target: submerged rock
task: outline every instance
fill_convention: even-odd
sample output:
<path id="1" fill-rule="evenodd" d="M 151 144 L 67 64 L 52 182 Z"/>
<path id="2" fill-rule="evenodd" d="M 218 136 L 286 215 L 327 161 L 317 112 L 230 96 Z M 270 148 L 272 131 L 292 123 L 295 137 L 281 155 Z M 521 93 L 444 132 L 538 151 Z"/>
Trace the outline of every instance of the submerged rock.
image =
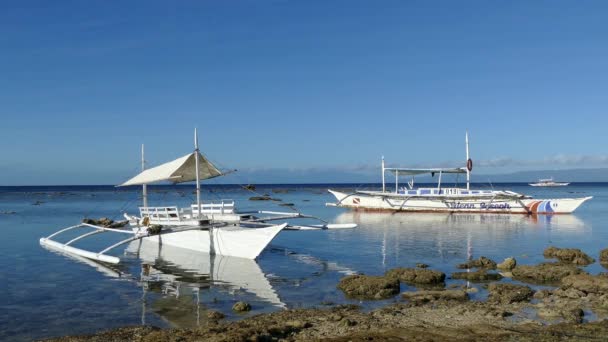
<path id="1" fill-rule="evenodd" d="M 504 261 L 496 266 L 499 270 L 510 271 L 514 268 L 516 267 L 517 263 L 516 264 L 516 259 L 512 257 L 511 257 L 504 259 Z"/>
<path id="2" fill-rule="evenodd" d="M 600 263 L 604 264 L 608 264 L 608 248 L 601 250 L 600 253 L 599 259 Z"/>
<path id="3" fill-rule="evenodd" d="M 580 307 L 575 307 L 577 308 L 571 308 L 563 309 L 561 313 L 562 313 L 562 317 L 567 321 L 573 323 L 581 323 L 583 322 L 584 312 Z"/>
<path id="4" fill-rule="evenodd" d="M 226 316 L 222 313 L 217 311 L 215 311 L 212 310 L 207 312 L 207 318 L 211 320 L 215 320 L 215 321 L 223 319 Z"/>
<path id="5" fill-rule="evenodd" d="M 490 284 L 488 288 L 489 294 L 488 300 L 491 302 L 495 302 L 505 304 L 507 304 L 516 302 L 529 301 L 535 293 L 530 287 L 523 285 L 511 284 L 503 283 L 494 283 Z"/>
<path id="6" fill-rule="evenodd" d="M 544 250 L 543 255 L 546 258 L 554 258 L 564 263 L 568 263 L 578 265 L 587 265 L 591 264 L 595 262 L 595 260 L 579 249 L 559 248 L 551 246 Z"/>
<path id="7" fill-rule="evenodd" d="M 429 266 L 429 265 L 422 263 L 416 263 L 416 267 L 419 268 L 428 268 Z"/>
<path id="8" fill-rule="evenodd" d="M 462 279 L 472 281 L 492 281 L 499 280 L 503 278 L 501 274 L 495 273 L 488 273 L 486 269 L 482 269 L 474 272 L 456 272 L 451 275 L 451 279 Z"/>
<path id="9" fill-rule="evenodd" d="M 402 298 L 415 302 L 427 302 L 440 300 L 445 301 L 465 301 L 469 299 L 467 292 L 460 290 L 428 290 L 426 291 L 418 291 L 406 292 L 402 293 Z"/>
<path id="10" fill-rule="evenodd" d="M 542 289 L 537 291 L 536 291 L 533 296 L 533 298 L 538 299 L 543 299 L 552 296 L 554 291 L 549 289 Z"/>
<path id="11" fill-rule="evenodd" d="M 558 282 L 567 276 L 586 273 L 578 268 L 571 265 L 567 265 L 556 263 L 543 263 L 536 265 L 523 265 L 517 266 L 512 270 L 513 278 L 524 282 L 539 283 L 547 283 Z"/>
<path id="12" fill-rule="evenodd" d="M 357 324 L 357 322 L 351 319 L 347 318 L 342 318 L 339 322 L 340 325 L 345 327 L 349 327 L 356 326 Z"/>
<path id="13" fill-rule="evenodd" d="M 273 199 L 269 196 L 253 196 L 248 199 L 251 201 L 266 201 L 271 200 Z"/>
<path id="14" fill-rule="evenodd" d="M 396 268 L 388 271 L 384 274 L 388 277 L 397 279 L 404 282 L 419 284 L 436 284 L 443 283 L 445 279 L 445 273 L 438 271 L 425 269 L 403 268 Z"/>
<path id="15" fill-rule="evenodd" d="M 552 306 L 540 305 L 537 309 L 538 316 L 548 320 L 552 320 L 563 319 L 568 322 L 573 323 L 583 323 L 584 311 L 580 307 L 572 306 L 568 307 Z"/>
<path id="16" fill-rule="evenodd" d="M 232 310 L 238 312 L 246 312 L 251 310 L 251 305 L 248 303 L 247 302 L 239 301 L 233 305 Z"/>
<path id="17" fill-rule="evenodd" d="M 584 292 L 574 288 L 567 288 L 565 289 L 559 288 L 552 291 L 555 296 L 573 299 L 577 299 L 588 296 L 585 292 Z"/>
<path id="18" fill-rule="evenodd" d="M 125 226 L 129 223 L 128 222 L 127 220 L 119 221 L 114 221 L 106 217 L 103 217 L 99 219 L 94 219 L 86 218 L 82 220 L 83 223 L 109 228 L 120 228 Z"/>
<path id="19" fill-rule="evenodd" d="M 128 223 L 127 219 L 122 221 L 116 221 L 112 223 L 107 227 L 109 228 L 120 228 L 126 226 Z"/>
<path id="20" fill-rule="evenodd" d="M 494 261 L 486 257 L 482 256 L 480 258 L 467 261 L 466 263 L 460 264 L 456 268 L 463 269 L 480 268 L 491 269 L 495 269 L 497 265 Z"/>
<path id="21" fill-rule="evenodd" d="M 256 186 L 252 184 L 249 184 L 243 187 L 245 188 L 243 189 L 252 191 L 256 190 Z"/>
<path id="22" fill-rule="evenodd" d="M 600 275 L 594 276 L 587 274 L 577 274 L 575 275 L 571 275 L 563 278 L 561 282 L 562 284 L 562 289 L 575 289 L 583 292 L 586 294 L 592 293 L 601 295 L 608 294 L 608 275 Z"/>
<path id="23" fill-rule="evenodd" d="M 358 275 L 352 275 L 342 278 L 337 286 L 337 288 L 341 290 L 349 297 L 363 299 L 382 299 L 389 298 L 399 293 L 400 289 L 400 284 L 398 279 L 393 277 Z"/>

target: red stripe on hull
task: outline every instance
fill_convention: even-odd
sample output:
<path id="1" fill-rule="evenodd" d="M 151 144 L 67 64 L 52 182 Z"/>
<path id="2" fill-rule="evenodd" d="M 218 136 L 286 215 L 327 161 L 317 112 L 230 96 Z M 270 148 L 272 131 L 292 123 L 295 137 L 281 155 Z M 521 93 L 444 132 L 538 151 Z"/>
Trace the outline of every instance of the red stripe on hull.
<path id="1" fill-rule="evenodd" d="M 538 213 L 538 207 L 542 201 L 535 201 L 537 202 L 533 202 L 533 204 L 529 207 L 529 211 L 535 214 Z"/>

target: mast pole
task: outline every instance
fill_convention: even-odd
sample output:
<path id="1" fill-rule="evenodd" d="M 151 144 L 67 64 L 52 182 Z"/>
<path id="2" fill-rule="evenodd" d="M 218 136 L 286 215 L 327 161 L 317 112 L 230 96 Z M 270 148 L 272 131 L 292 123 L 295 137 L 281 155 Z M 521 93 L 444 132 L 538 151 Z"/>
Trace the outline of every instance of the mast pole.
<path id="1" fill-rule="evenodd" d="M 468 131 L 466 131 L 465 136 L 466 156 L 466 168 L 467 172 L 466 175 L 467 179 L 466 180 L 467 190 L 470 190 L 470 171 L 468 166 L 470 157 L 469 156 L 469 146 Z"/>
<path id="2" fill-rule="evenodd" d="M 197 130 L 196 127 L 194 132 L 195 154 L 195 161 L 196 183 L 196 189 L 197 203 L 198 213 L 197 217 L 201 217 L 201 211 L 200 190 L 200 186 L 199 165 L 199 152 L 198 139 Z"/>
<path id="3" fill-rule="evenodd" d="M 382 191 L 384 192 L 386 191 L 385 186 L 385 165 L 384 156 L 382 156 L 382 163 L 381 161 L 382 169 Z"/>
<path id="4" fill-rule="evenodd" d="M 142 187 L 143 207 L 148 207 L 147 190 L 147 184 L 143 184 Z M 142 173 L 145 169 L 145 163 L 144 148 L 144 144 L 142 144 L 141 147 L 141 165 Z"/>

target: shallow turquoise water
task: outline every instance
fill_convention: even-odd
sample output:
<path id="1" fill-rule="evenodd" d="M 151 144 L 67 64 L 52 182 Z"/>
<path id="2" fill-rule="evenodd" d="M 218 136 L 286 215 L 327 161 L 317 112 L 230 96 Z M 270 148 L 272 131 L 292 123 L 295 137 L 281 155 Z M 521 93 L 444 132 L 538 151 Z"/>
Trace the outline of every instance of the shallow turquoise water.
<path id="1" fill-rule="evenodd" d="M 346 299 L 335 287 L 341 277 L 351 273 L 379 274 L 390 268 L 423 262 L 447 273 L 455 271 L 455 264 L 483 255 L 498 261 L 513 255 L 521 265 L 543 261 L 542 250 L 548 246 L 580 248 L 597 259 L 600 249 L 608 247 L 608 184 L 574 184 L 565 188 L 541 189 L 515 184 L 494 186 L 532 195 L 538 198 L 595 196 L 573 215 L 546 216 L 461 214 L 457 215 L 362 213 L 323 206 L 333 198 L 325 191 L 328 186 L 276 186 L 258 187 L 257 193 L 266 193 L 290 203 L 302 212 L 333 221 L 359 223 L 355 230 L 282 232 L 255 262 L 240 262 L 232 258 L 212 257 L 172 249 L 133 245 L 116 251 L 125 261 L 118 267 L 110 267 L 73 258 L 46 250 L 39 245 L 39 239 L 61 228 L 78 223 L 84 217 L 107 217 L 121 219 L 123 209 L 134 214 L 140 199 L 138 191 L 116 191 L 113 187 L 0 188 L 0 212 L 14 211 L 14 214 L 0 214 L 3 246 L 0 251 L 0 340 L 26 340 L 70 334 L 89 333 L 120 326 L 146 323 L 164 327 L 175 326 L 189 327 L 204 323 L 206 310 L 220 310 L 230 319 L 238 319 L 258 313 L 289 308 L 321 306 L 330 303 L 358 303 L 368 309 L 394 301 L 360 302 Z M 288 211 L 277 202 L 256 202 L 247 200 L 252 194 L 238 187 L 215 186 L 204 188 L 204 199 L 235 199 L 240 210 L 261 209 Z M 151 192 L 150 205 L 187 205 L 194 200 L 190 187 L 154 187 Z M 97 237 L 79 245 L 99 250 L 121 237 L 111 235 Z M 243 315 L 233 313 L 231 307 L 238 299 L 250 302 L 254 310 Z M 604 270 L 597 263 L 586 268 L 593 273 Z M 481 287 L 473 299 L 482 300 L 485 295 Z M 271 189 L 289 189 L 289 193 L 273 193 Z M 331 188 L 345 188 L 343 184 Z"/>

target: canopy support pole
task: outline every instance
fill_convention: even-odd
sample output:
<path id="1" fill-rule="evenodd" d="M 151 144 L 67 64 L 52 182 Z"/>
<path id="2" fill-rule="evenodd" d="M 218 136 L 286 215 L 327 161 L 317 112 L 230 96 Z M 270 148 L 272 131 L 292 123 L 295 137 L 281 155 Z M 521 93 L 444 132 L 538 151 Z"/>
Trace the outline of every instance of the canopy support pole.
<path id="1" fill-rule="evenodd" d="M 147 192 L 147 184 L 143 184 L 142 187 L 143 207 L 148 207 Z M 144 144 L 142 144 L 141 149 L 141 166 L 142 172 L 145 171 L 145 167 L 144 150 Z"/>
<path id="2" fill-rule="evenodd" d="M 194 136 L 195 148 L 195 162 L 196 182 L 196 186 L 197 206 L 198 210 L 197 214 L 197 218 L 200 218 L 201 214 L 201 210 L 200 189 L 200 185 L 199 164 L 199 151 L 198 140 L 197 129 L 195 128 Z"/>
<path id="3" fill-rule="evenodd" d="M 438 192 L 439 195 L 439 192 L 441 189 L 442 172 L 443 171 L 440 171 L 439 173 L 438 184 L 438 188 L 437 186 Z"/>
<path id="4" fill-rule="evenodd" d="M 397 169 L 395 172 L 395 193 L 398 193 L 398 182 L 399 172 Z"/>
<path id="5" fill-rule="evenodd" d="M 382 163 L 381 161 L 382 169 L 382 191 L 384 192 L 386 191 L 385 184 L 385 165 L 384 156 L 382 156 Z"/>

